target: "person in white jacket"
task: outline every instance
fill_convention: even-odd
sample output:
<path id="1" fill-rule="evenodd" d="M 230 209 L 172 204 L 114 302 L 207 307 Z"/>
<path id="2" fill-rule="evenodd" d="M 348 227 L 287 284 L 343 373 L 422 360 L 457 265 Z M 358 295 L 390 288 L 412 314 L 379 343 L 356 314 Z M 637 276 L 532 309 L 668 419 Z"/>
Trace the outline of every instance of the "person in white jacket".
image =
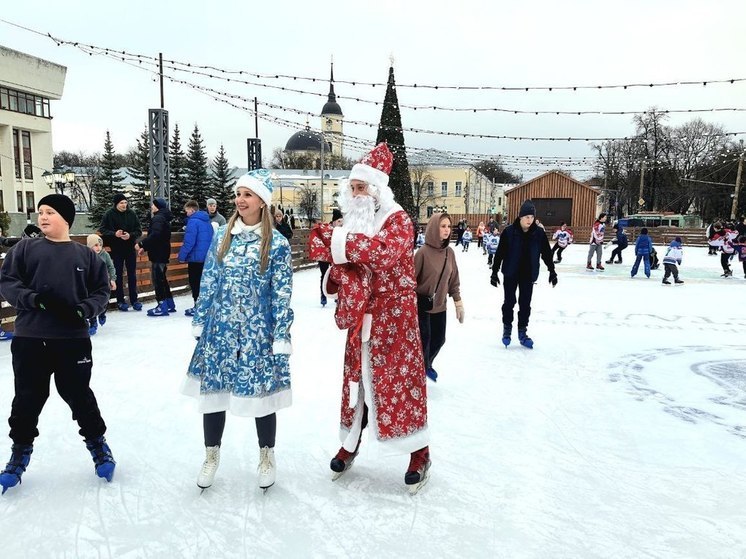
<path id="1" fill-rule="evenodd" d="M 675 285 L 676 284 L 684 284 L 683 280 L 679 279 L 678 265 L 681 265 L 683 257 L 682 241 L 680 237 L 677 236 L 669 245 L 663 259 L 665 271 L 662 284 L 666 285 L 670 285 L 669 276 L 673 275 Z"/>

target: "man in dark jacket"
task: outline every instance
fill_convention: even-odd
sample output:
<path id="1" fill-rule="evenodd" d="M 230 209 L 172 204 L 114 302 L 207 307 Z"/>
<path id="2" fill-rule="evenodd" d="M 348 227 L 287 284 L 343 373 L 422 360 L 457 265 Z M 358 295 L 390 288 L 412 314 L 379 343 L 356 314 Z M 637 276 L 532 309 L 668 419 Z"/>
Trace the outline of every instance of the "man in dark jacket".
<path id="1" fill-rule="evenodd" d="M 124 281 L 123 271 L 126 266 L 126 269 L 130 303 L 135 311 L 142 310 L 142 304 L 138 301 L 136 271 L 136 263 L 137 257 L 134 247 L 136 241 L 142 234 L 141 226 L 135 212 L 128 208 L 128 202 L 124 194 L 118 193 L 113 196 L 113 206 L 104 214 L 99 230 L 105 245 L 110 247 L 110 254 L 114 264 L 118 280 L 115 294 L 119 311 L 129 311 L 129 306 L 124 301 Z"/>
<path id="2" fill-rule="evenodd" d="M 162 198 L 155 198 L 151 205 L 152 217 L 147 237 L 140 240 L 136 245 L 139 252 L 147 251 L 151 266 L 151 276 L 155 291 L 156 297 L 158 303 L 156 307 L 147 311 L 147 316 L 168 316 L 169 312 L 175 312 L 175 306 L 166 274 L 171 252 L 171 238 L 170 223 L 172 215 L 167 202 Z"/>
<path id="3" fill-rule="evenodd" d="M 491 284 L 496 287 L 500 282 L 498 275 L 502 264 L 504 288 L 504 303 L 502 307 L 503 331 L 502 341 L 506 347 L 510 344 L 517 288 L 519 290 L 518 335 L 521 345 L 530 349 L 533 348 L 533 340 L 526 335 L 531 310 L 530 306 L 534 284 L 539 276 L 539 256 L 543 260 L 549 271 L 549 281 L 553 287 L 557 285 L 557 276 L 553 262 L 551 249 L 544 230 L 535 224 L 535 205 L 528 199 L 521 206 L 518 218 L 503 231 L 492 268 Z"/>
<path id="4" fill-rule="evenodd" d="M 274 224 L 276 229 L 289 241 L 293 237 L 293 232 L 286 220 L 281 209 L 276 209 L 274 215 L 275 222 Z"/>
<path id="5" fill-rule="evenodd" d="M 182 246 L 178 256 L 179 262 L 187 262 L 189 283 L 195 304 L 199 296 L 201 276 L 214 231 L 207 212 L 199 210 L 199 204 L 194 200 L 188 200 L 184 206 L 187 219 L 187 223 Z M 185 316 L 194 316 L 194 307 L 184 310 Z"/>

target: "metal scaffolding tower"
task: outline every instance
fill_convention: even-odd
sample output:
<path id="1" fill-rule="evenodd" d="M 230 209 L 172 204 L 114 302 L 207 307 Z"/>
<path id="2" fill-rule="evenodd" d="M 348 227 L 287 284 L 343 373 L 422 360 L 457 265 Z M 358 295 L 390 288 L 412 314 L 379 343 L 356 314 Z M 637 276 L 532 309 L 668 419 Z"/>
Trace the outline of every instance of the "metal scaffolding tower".
<path id="1" fill-rule="evenodd" d="M 164 198 L 170 203 L 170 177 L 169 154 L 168 111 L 164 109 L 149 109 L 149 180 L 151 199 L 158 197 Z"/>

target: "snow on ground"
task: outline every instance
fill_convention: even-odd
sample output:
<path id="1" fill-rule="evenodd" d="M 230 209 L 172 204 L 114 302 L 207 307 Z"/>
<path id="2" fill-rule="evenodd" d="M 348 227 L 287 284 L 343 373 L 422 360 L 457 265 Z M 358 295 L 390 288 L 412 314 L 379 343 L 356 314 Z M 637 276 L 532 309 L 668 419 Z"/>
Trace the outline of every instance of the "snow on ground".
<path id="1" fill-rule="evenodd" d="M 706 248 L 686 248 L 682 287 L 660 285 L 662 270 L 629 279 L 632 249 L 625 250 L 625 265 L 609 265 L 605 273 L 584 271 L 586 245 L 570 246 L 558 268 L 559 286 L 551 290 L 544 269 L 535 290 L 530 331 L 537 346 L 532 352 L 514 344 L 505 350 L 499 342 L 502 289 L 491 288 L 485 259 L 473 243 L 469 253 L 457 252 L 466 312 L 466 323 L 460 326 L 449 303 L 448 341 L 435 364 L 440 376 L 437 384 L 429 383 L 432 468 L 431 482 L 416 496 L 408 495 L 402 481 L 409 457 L 383 457 L 366 439 L 354 467 L 337 482 L 330 481 L 329 461 L 339 446 L 337 431 L 344 335 L 333 326 L 332 309 L 318 306 L 318 270 L 296 273 L 294 295 L 293 407 L 278 414 L 278 483 L 264 496 L 256 486 L 257 448 L 253 420 L 229 416 L 216 483 L 202 495 L 194 483 L 203 459 L 201 420 L 192 401 L 177 392 L 193 348 L 189 319 L 180 314 L 190 299 L 178 297 L 179 315 L 152 319 L 141 313 L 109 313 L 109 321 L 94 339 L 94 388 L 109 428 L 107 436 L 119 465 L 112 484 L 99 480 L 64 402 L 53 391 L 40 420 L 40 434 L 23 484 L 0 497 L 0 529 L 4 558 L 139 557 L 478 557 L 701 558 L 746 557 L 746 344 L 740 338 L 746 325 L 746 280 L 737 264 L 735 279 L 719 279 L 719 258 L 706 256 Z M 13 390 L 10 344 L 0 345 L 0 416 L 8 414 Z"/>

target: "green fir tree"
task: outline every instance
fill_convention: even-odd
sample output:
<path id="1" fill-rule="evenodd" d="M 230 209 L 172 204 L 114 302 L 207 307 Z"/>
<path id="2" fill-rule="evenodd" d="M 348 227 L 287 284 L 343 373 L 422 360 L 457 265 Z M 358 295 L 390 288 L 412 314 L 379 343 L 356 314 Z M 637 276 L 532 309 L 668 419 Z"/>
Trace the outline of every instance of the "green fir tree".
<path id="1" fill-rule="evenodd" d="M 218 211 L 224 215 L 232 213 L 234 196 L 233 189 L 236 181 L 233 170 L 230 166 L 225 153 L 224 146 L 221 144 L 218 154 L 213 161 L 211 168 L 212 182 L 212 195 L 216 200 L 218 204 Z"/>
<path id="2" fill-rule="evenodd" d="M 174 216 L 174 220 L 173 224 L 177 225 L 183 223 L 185 216 L 183 208 L 184 204 L 190 198 L 187 192 L 186 179 L 187 170 L 186 167 L 186 158 L 180 140 L 180 132 L 178 124 L 175 124 L 173 133 L 169 147 L 170 189 L 170 202 L 171 210 Z"/>
<path id="3" fill-rule="evenodd" d="M 389 77 L 380 120 L 376 144 L 386 141 L 393 155 L 393 165 L 389 177 L 389 184 L 394 194 L 395 199 L 410 216 L 414 224 L 413 236 L 417 227 L 418 217 L 412 194 L 412 188 L 402 128 L 401 117 L 396 90 L 393 65 L 389 70 Z"/>
<path id="4" fill-rule="evenodd" d="M 150 163 L 149 148 L 149 137 L 147 128 L 145 128 L 137 140 L 135 149 L 131 151 L 132 166 L 128 167 L 128 172 L 132 179 L 132 188 L 129 199 L 129 207 L 135 211 L 143 228 L 147 228 L 150 218 L 151 196 L 149 182 Z"/>
<path id="5" fill-rule="evenodd" d="M 186 158 L 186 174 L 185 178 L 186 192 L 190 198 L 194 199 L 202 206 L 204 206 L 211 190 L 211 186 L 208 174 L 208 160 L 203 141 L 196 123 L 189 142 Z"/>
<path id="6" fill-rule="evenodd" d="M 104 214 L 112 205 L 113 195 L 117 189 L 117 185 L 121 183 L 123 179 L 122 175 L 118 173 L 118 157 L 114 150 L 109 131 L 107 129 L 105 140 L 103 153 L 100 161 L 100 171 L 92 185 L 92 204 L 90 208 L 88 217 L 91 227 L 96 228 L 100 226 Z"/>

